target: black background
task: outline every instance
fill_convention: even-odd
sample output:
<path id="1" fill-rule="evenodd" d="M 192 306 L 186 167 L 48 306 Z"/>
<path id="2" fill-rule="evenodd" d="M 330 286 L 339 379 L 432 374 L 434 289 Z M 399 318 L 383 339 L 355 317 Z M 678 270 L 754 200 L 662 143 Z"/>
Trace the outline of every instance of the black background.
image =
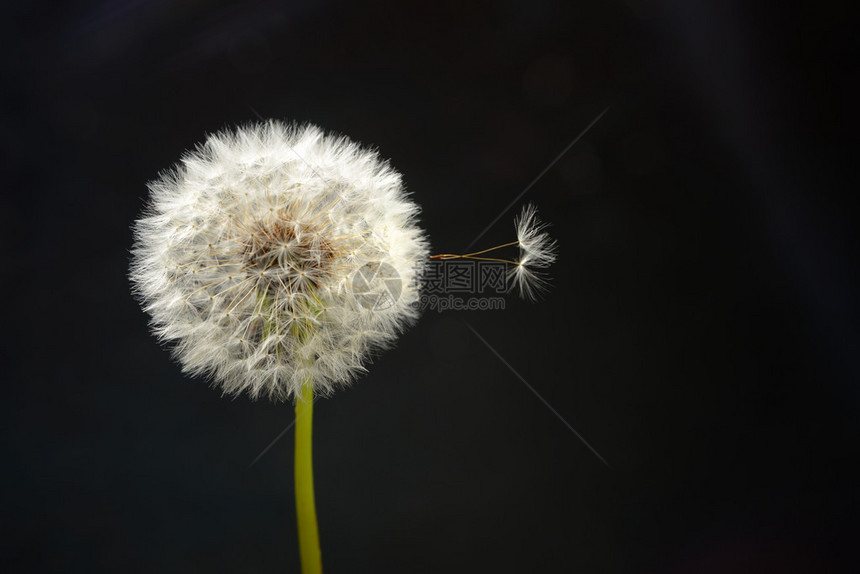
<path id="1" fill-rule="evenodd" d="M 550 293 L 536 305 L 509 298 L 504 312 L 429 312 L 352 387 L 316 405 L 315 466 L 323 559 L 327 572 L 844 572 L 857 565 L 858 515 L 858 275 L 852 247 L 858 237 L 845 196 L 859 187 L 847 145 L 856 131 L 856 31 L 847 11 L 817 2 L 805 9 L 751 10 L 743 2 L 436 2 L 431 9 L 399 4 L 297 3 L 108 2 L 58 6 L 27 4 L 3 8 L 2 232 L 4 312 L 2 552 L 7 572 L 297 572 L 290 431 L 253 466 L 253 460 L 293 419 L 291 406 L 223 398 L 203 381 L 186 379 L 151 335 L 126 279 L 132 223 L 142 210 L 147 183 L 209 132 L 262 117 L 312 122 L 378 148 L 406 178 L 436 252 L 464 248 L 605 108 L 609 110 L 478 243 L 484 247 L 513 239 L 512 217 L 525 201 L 536 202 L 561 246 Z M 469 331 L 472 325 L 609 463 L 608 468 Z"/>

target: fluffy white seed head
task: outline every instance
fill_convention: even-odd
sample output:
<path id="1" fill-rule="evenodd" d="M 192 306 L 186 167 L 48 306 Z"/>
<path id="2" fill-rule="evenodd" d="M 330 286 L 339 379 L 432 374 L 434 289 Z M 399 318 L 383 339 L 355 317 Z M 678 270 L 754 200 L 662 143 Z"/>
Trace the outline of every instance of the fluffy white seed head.
<path id="1" fill-rule="evenodd" d="M 557 244 L 546 232 L 547 224 L 538 219 L 536 208 L 532 203 L 523 208 L 522 212 L 515 220 L 515 225 L 519 247 L 519 263 L 510 269 L 510 278 L 512 286 L 516 287 L 523 298 L 535 301 L 547 287 L 547 279 L 543 271 L 555 261 L 557 256 Z"/>
<path id="2" fill-rule="evenodd" d="M 418 273 L 429 252 L 424 232 L 415 225 L 419 207 L 407 198 L 399 175 L 373 151 L 309 125 L 299 127 L 271 121 L 215 134 L 182 158 L 181 162 L 148 185 L 152 197 L 144 215 L 136 224 L 130 279 L 158 337 L 169 344 L 187 374 L 208 376 L 227 393 L 283 400 L 299 396 L 304 385 L 312 384 L 316 393 L 326 394 L 356 378 L 373 353 L 389 346 L 417 316 Z"/>

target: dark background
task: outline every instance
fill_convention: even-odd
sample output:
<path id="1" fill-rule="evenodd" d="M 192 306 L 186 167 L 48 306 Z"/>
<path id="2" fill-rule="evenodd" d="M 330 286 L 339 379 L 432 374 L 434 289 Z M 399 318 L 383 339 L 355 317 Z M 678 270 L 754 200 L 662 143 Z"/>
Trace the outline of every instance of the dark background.
<path id="1" fill-rule="evenodd" d="M 466 245 L 604 109 L 609 110 L 478 243 L 484 247 L 513 239 L 512 217 L 525 201 L 536 202 L 561 246 L 551 292 L 537 305 L 510 298 L 505 312 L 429 312 L 351 388 L 316 404 L 315 465 L 323 558 L 327 572 L 847 572 L 858 565 L 858 411 L 858 270 L 853 248 L 858 238 L 847 196 L 859 187 L 848 144 L 856 132 L 856 27 L 847 10 L 817 2 L 801 9 L 749 9 L 744 2 L 626 1 L 622 2 L 435 3 L 433 8 L 404 7 L 400 2 L 245 4 L 108 1 L 56 6 L 23 3 L 3 9 L 2 232 L 4 311 L 2 554 L 6 572 L 296 572 L 298 565 L 292 486 L 292 432 L 252 466 L 253 460 L 293 419 L 291 406 L 222 398 L 203 381 L 187 379 L 147 330 L 147 318 L 130 295 L 127 273 L 132 224 L 142 209 L 147 183 L 209 132 L 262 117 L 312 122 L 377 147 L 406 177 L 436 251 L 456 251 Z M 469 331 L 466 320 L 612 465 L 607 467 Z"/>

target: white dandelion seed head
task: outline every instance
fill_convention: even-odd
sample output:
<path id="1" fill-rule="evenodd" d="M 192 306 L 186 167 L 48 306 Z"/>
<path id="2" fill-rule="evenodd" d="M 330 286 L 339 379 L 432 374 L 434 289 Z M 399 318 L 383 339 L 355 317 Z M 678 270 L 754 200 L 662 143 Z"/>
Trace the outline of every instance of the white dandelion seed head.
<path id="1" fill-rule="evenodd" d="M 515 225 L 519 248 L 519 261 L 509 270 L 511 285 L 516 287 L 523 298 L 534 301 L 540 294 L 546 290 L 548 283 L 544 270 L 550 266 L 557 258 L 557 244 L 546 232 L 547 224 L 541 221 L 537 216 L 537 210 L 533 204 L 528 204 L 515 220 Z"/>
<path id="2" fill-rule="evenodd" d="M 402 330 L 417 318 L 418 273 L 428 254 L 428 243 L 416 220 L 420 208 L 406 196 L 400 175 L 373 151 L 309 125 L 296 126 L 270 121 L 215 134 L 182 158 L 181 162 L 149 184 L 151 199 L 143 217 L 136 223 L 130 279 L 159 339 L 170 344 L 185 373 L 208 376 L 227 393 L 284 400 L 299 396 L 304 385 L 311 383 L 316 393 L 326 394 L 354 380 L 374 353 L 391 345 Z"/>

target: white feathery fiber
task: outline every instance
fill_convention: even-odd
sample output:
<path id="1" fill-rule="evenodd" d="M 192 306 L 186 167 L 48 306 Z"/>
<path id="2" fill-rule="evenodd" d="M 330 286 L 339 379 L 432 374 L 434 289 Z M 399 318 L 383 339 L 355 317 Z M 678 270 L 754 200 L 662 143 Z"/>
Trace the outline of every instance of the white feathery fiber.
<path id="1" fill-rule="evenodd" d="M 528 204 L 523 209 L 521 213 L 515 220 L 515 225 L 519 247 L 519 258 L 517 264 L 509 269 L 509 281 L 512 287 L 517 288 L 521 297 L 525 299 L 534 301 L 548 288 L 548 282 L 544 270 L 550 266 L 557 258 L 557 244 L 546 232 L 547 224 L 538 218 L 536 207 L 532 204 Z"/>

